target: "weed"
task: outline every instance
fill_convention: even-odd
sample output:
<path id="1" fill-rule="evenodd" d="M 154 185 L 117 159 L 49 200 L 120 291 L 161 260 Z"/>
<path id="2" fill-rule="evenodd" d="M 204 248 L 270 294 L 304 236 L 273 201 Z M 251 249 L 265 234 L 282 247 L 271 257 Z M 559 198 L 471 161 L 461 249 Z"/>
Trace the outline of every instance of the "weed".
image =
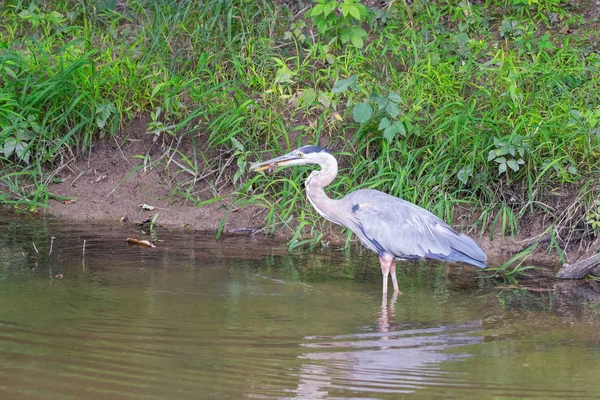
<path id="1" fill-rule="evenodd" d="M 338 40 L 343 44 L 350 43 L 355 47 L 359 49 L 363 48 L 364 44 L 364 38 L 368 33 L 359 25 L 369 14 L 368 8 L 361 4 L 360 0 L 345 0 L 341 1 L 333 0 L 315 0 L 316 4 L 306 15 L 312 18 L 320 34 L 327 38 L 333 37 L 335 41 Z"/>

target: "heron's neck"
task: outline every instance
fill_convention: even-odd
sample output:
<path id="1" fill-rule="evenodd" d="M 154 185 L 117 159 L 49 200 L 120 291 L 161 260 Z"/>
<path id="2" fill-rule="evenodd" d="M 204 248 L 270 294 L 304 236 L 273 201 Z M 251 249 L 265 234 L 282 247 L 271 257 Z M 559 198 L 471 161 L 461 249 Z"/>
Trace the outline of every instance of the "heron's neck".
<path id="1" fill-rule="evenodd" d="M 337 217 L 338 212 L 337 201 L 328 197 L 324 190 L 335 178 L 337 176 L 338 168 L 337 162 L 333 156 L 329 155 L 324 161 L 320 163 L 321 167 L 321 172 L 317 175 L 311 176 L 306 183 L 306 190 L 308 199 L 316 210 L 325 218 L 335 223 L 340 223 Z"/>

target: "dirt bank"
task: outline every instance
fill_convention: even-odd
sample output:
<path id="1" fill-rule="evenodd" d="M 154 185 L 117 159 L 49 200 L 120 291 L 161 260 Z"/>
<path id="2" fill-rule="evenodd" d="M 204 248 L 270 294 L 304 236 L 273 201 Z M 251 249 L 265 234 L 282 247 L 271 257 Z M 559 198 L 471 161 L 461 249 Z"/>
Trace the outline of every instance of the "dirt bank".
<path id="1" fill-rule="evenodd" d="M 159 158 L 164 152 L 164 144 L 153 140 L 153 136 L 147 134 L 147 121 L 142 118 L 135 120 L 120 133 L 114 140 L 96 144 L 86 157 L 74 159 L 62 166 L 56 175 L 61 182 L 50 185 L 51 194 L 74 199 L 73 201 L 51 200 L 49 213 L 58 218 L 68 220 L 101 221 L 120 221 L 123 217 L 132 222 L 143 221 L 159 213 L 158 222 L 165 227 L 190 229 L 208 231 L 216 231 L 226 216 L 224 231 L 230 231 L 238 229 L 260 228 L 265 211 L 256 207 L 232 208 L 231 195 L 235 188 L 229 184 L 222 185 L 218 194 L 224 199 L 197 208 L 192 201 L 181 200 L 181 196 L 173 196 L 173 188 L 182 180 L 173 175 L 174 163 L 167 168 L 168 160 L 164 159 L 156 165 L 144 167 L 144 163 Z M 199 179 L 195 186 L 197 196 L 202 200 L 208 200 L 214 197 L 214 190 L 209 183 Z M 151 210 L 140 206 L 144 204 L 154 208 Z M 179 149 L 185 154 L 186 149 Z"/>
<path id="2" fill-rule="evenodd" d="M 131 223 L 144 221 L 159 213 L 158 224 L 173 229 L 189 229 L 216 232 L 221 224 L 225 233 L 244 233 L 261 235 L 267 210 L 254 206 L 236 207 L 232 206 L 234 187 L 226 181 L 220 186 L 216 195 L 221 196 L 222 200 L 199 206 L 172 195 L 174 186 L 182 181 L 175 172 L 174 164 L 165 159 L 153 167 L 144 167 L 144 163 L 159 158 L 164 152 L 164 142 L 153 140 L 153 136 L 147 134 L 147 121 L 143 118 L 135 120 L 121 131 L 115 139 L 95 145 L 86 157 L 74 158 L 60 167 L 55 176 L 60 183 L 50 185 L 51 194 L 75 199 L 73 201 L 51 200 L 48 212 L 51 216 L 62 220 L 85 221 L 113 221 L 117 223 L 125 218 Z M 525 235 L 511 238 L 496 236 L 492 242 L 488 236 L 473 236 L 487 252 L 490 266 L 499 266 L 530 244 L 530 239 L 545 228 L 539 221 L 529 221 Z M 558 254 L 546 252 L 544 246 L 540 246 L 530 259 L 530 263 L 547 266 L 550 273 L 556 271 L 561 263 Z M 201 201 L 213 198 L 215 194 L 215 183 L 199 180 L 194 184 L 195 194 Z M 339 229 L 332 227 L 331 231 L 327 232 L 326 239 L 333 243 L 344 243 L 344 238 Z M 568 262 L 572 262 L 584 256 L 586 252 L 579 247 L 566 254 Z M 178 148 L 183 154 L 191 154 L 189 144 Z M 285 239 L 289 232 L 278 232 L 279 239 Z M 154 210 L 142 209 L 142 204 L 153 206 Z"/>

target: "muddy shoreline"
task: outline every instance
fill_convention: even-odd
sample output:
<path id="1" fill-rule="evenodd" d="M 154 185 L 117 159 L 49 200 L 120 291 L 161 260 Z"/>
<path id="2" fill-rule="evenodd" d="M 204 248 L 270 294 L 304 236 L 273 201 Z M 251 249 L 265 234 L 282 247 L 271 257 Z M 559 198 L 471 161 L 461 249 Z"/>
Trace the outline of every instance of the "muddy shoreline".
<path id="1" fill-rule="evenodd" d="M 145 221 L 158 213 L 157 223 L 166 228 L 212 232 L 217 232 L 221 226 L 224 234 L 249 234 L 262 236 L 267 209 L 255 206 L 236 207 L 233 203 L 234 188 L 225 177 L 218 193 L 220 200 L 197 207 L 191 202 L 172 195 L 174 186 L 179 180 L 172 165 L 159 164 L 153 167 L 144 167 L 144 157 L 158 157 L 164 150 L 159 143 L 155 143 L 147 132 L 147 121 L 140 117 L 123 130 L 127 135 L 97 144 L 83 157 L 74 158 L 60 166 L 53 174 L 54 180 L 60 182 L 49 185 L 50 192 L 61 199 L 51 199 L 45 216 L 66 221 L 88 222 L 92 224 L 96 222 L 133 223 Z M 498 267 L 531 244 L 531 230 L 526 236 L 504 237 L 495 234 L 492 241 L 489 234 L 480 235 L 469 233 L 488 254 L 489 266 Z M 557 272 L 562 263 L 558 254 L 546 251 L 545 246 L 540 245 L 525 263 L 543 267 L 551 273 Z M 209 200 L 214 197 L 214 187 L 210 183 L 199 180 L 194 186 L 197 196 L 204 200 Z M 333 245 L 342 245 L 346 239 L 339 229 L 331 224 L 323 239 Z M 565 253 L 566 260 L 571 263 L 588 256 L 586 249 L 574 248 Z M 282 242 L 282 247 L 294 232 L 289 228 L 277 230 L 274 239 Z"/>

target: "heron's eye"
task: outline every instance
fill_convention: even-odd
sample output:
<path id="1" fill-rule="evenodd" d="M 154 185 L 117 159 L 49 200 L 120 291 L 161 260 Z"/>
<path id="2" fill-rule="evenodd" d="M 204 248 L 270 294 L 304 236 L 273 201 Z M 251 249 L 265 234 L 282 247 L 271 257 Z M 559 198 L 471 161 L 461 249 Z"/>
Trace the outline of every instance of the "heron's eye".
<path id="1" fill-rule="evenodd" d="M 304 155 L 304 153 L 300 152 L 298 152 L 297 155 L 299 157 L 303 157 Z"/>

